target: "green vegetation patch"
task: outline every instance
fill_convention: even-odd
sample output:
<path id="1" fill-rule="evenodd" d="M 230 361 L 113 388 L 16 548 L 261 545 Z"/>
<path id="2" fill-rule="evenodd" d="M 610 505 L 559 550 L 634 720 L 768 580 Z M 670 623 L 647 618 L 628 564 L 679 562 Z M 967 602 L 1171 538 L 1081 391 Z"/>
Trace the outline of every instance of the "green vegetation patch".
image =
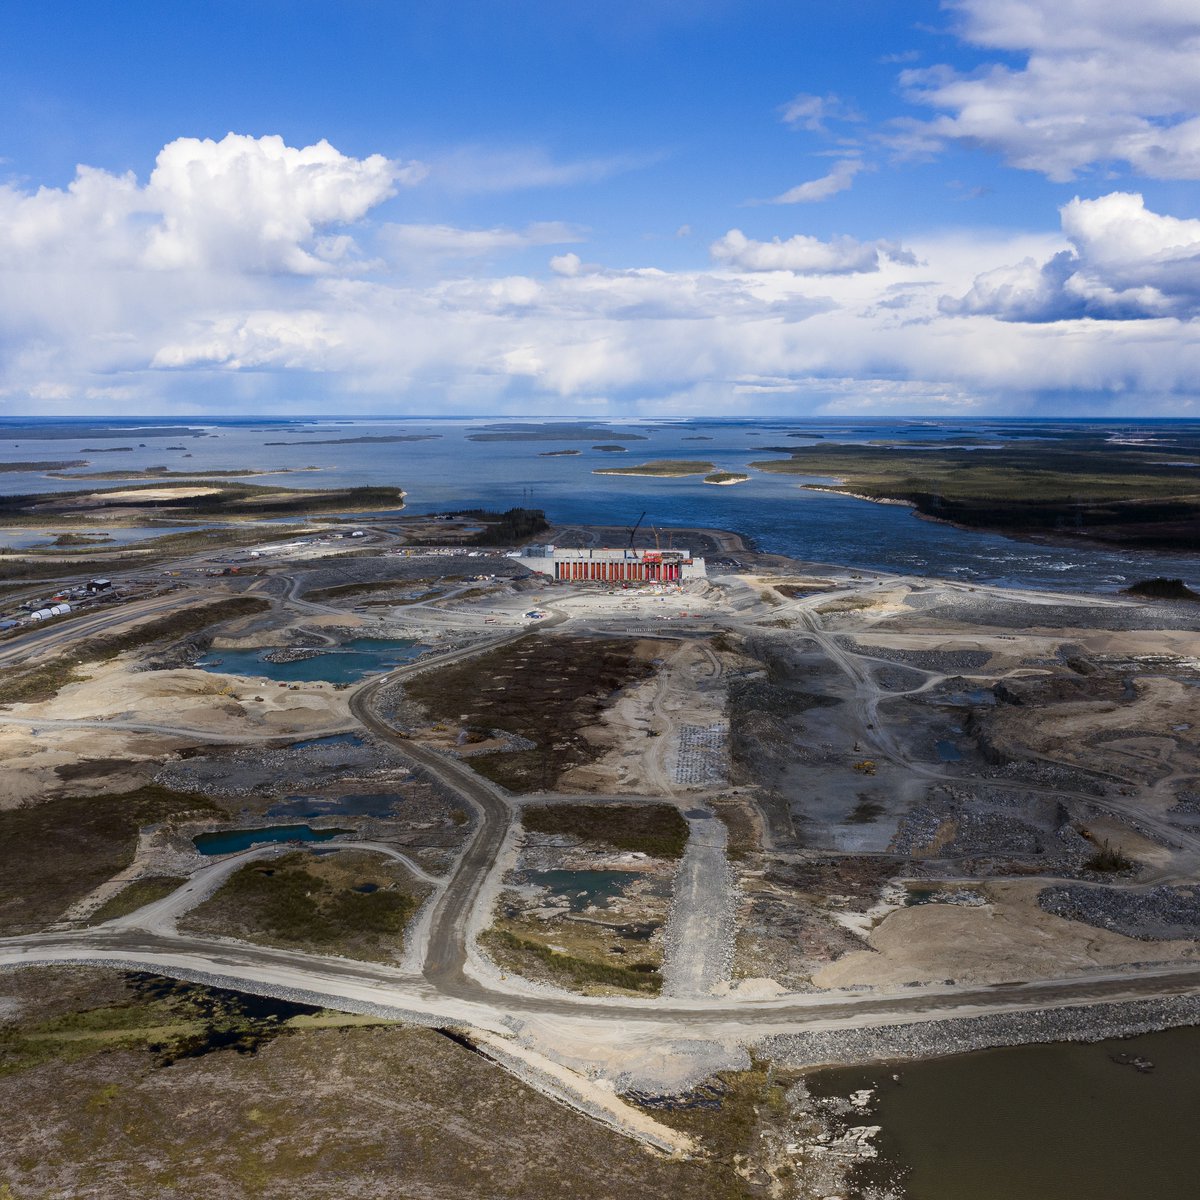
<path id="1" fill-rule="evenodd" d="M 265 999 L 225 989 L 207 987 L 138 972 L 127 972 L 95 988 L 95 1002 L 89 1003 L 84 989 L 76 988 L 75 1006 L 41 1019 L 25 1019 L 0 1027 L 0 1077 L 10 1076 L 55 1062 L 72 1062 L 108 1050 L 142 1047 L 150 1051 L 158 1067 L 224 1049 L 250 1054 L 285 1031 L 287 1020 L 321 1011 L 312 1005 Z M 109 1083 L 85 1101 L 89 1107 L 103 1107 L 118 1098 L 120 1086 Z M 27 1006 L 40 1015 L 44 1013 L 43 1004 Z"/>
<path id="2" fill-rule="evenodd" d="M 1024 439 L 983 449 L 941 447 L 919 450 L 896 446 L 828 445 L 792 448 L 788 459 L 752 462 L 754 469 L 781 474 L 832 477 L 840 481 L 833 489 L 878 500 L 889 499 L 911 503 L 920 513 L 971 526 L 1060 533 L 1184 549 L 1200 547 L 1200 472 L 1190 465 L 1200 447 L 1200 438 L 1184 430 L 1149 446 L 1121 445 L 1090 433 L 1068 432 L 1046 441 Z"/>
<path id="3" fill-rule="evenodd" d="M 56 798 L 0 812 L 0 929 L 8 935 L 36 931 L 63 914 L 65 910 L 132 862 L 140 827 L 192 816 L 207 817 L 224 814 L 216 804 L 202 795 L 176 792 L 153 784 L 123 793 Z"/>
<path id="4" fill-rule="evenodd" d="M 168 896 L 186 882 L 186 878 L 167 876 L 147 876 L 133 882 L 101 905 L 88 920 L 88 924 L 99 924 L 127 915 Z"/>
<path id="5" fill-rule="evenodd" d="M 685 851 L 688 837 L 688 824 L 674 805 L 655 804 L 575 804 L 529 805 L 522 810 L 522 823 L 527 830 L 548 835 L 566 835 L 604 844 L 625 852 L 640 852 L 656 858 L 679 859 Z"/>
<path id="6" fill-rule="evenodd" d="M 622 475 L 672 477 L 683 477 L 693 475 L 705 475 L 714 470 L 714 463 L 705 461 L 662 459 L 625 467 L 595 468 L 592 473 L 602 475 Z"/>
<path id="7" fill-rule="evenodd" d="M 408 891 L 402 870 L 376 855 L 352 850 L 318 858 L 300 850 L 276 859 L 248 864 L 236 871 L 215 895 L 192 912 L 182 923 L 191 930 L 236 936 L 273 945 L 305 948 L 386 962 L 395 960 L 408 921 L 419 905 L 421 898 Z"/>
<path id="8" fill-rule="evenodd" d="M 56 471 L 85 466 L 89 465 L 87 459 L 74 459 L 70 460 L 22 461 L 0 463 L 0 473 L 17 473 L 41 471 Z"/>
<path id="9" fill-rule="evenodd" d="M 518 507 L 501 512 L 478 509 L 455 512 L 452 516 L 474 520 L 483 523 L 485 528 L 471 539 L 469 544 L 481 546 L 493 546 L 519 543 L 548 530 L 550 526 L 542 510 L 533 510 Z"/>
<path id="10" fill-rule="evenodd" d="M 504 647 L 437 670 L 431 670 L 405 682 L 405 693 L 438 722 L 486 735 L 498 729 L 533 742 L 533 749 L 475 755 L 469 759 L 472 769 L 515 792 L 552 789 L 563 772 L 593 762 L 603 753 L 583 736 L 584 729 L 597 723 L 619 690 L 653 675 L 652 659 L 662 644 L 649 640 L 547 636 L 531 636 Z"/>
<path id="11" fill-rule="evenodd" d="M 503 929 L 491 929 L 481 934 L 479 941 L 498 965 L 515 973 L 537 978 L 543 974 L 556 981 L 575 988 L 613 988 L 640 993 L 657 994 L 661 989 L 661 976 L 657 965 L 649 962 L 626 965 L 582 958 L 555 949 L 539 941 L 523 937 Z"/>

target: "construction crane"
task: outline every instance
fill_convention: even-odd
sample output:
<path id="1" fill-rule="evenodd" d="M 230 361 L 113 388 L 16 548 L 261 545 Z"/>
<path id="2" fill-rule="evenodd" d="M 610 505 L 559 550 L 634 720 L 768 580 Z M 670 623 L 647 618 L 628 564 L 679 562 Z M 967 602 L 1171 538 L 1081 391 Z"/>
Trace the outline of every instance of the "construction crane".
<path id="1" fill-rule="evenodd" d="M 640 516 L 635 524 L 629 531 L 629 540 L 627 550 L 631 552 L 634 548 L 634 541 L 637 533 L 646 515 L 645 510 Z"/>

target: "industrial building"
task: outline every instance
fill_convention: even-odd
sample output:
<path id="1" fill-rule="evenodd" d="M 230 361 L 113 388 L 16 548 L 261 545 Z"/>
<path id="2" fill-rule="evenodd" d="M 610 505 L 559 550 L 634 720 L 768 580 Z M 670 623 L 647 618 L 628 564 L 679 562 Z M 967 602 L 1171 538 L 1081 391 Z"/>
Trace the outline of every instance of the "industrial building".
<path id="1" fill-rule="evenodd" d="M 562 548 L 551 545 L 528 546 L 511 557 L 532 572 L 547 575 L 558 581 L 588 581 L 634 583 L 678 583 L 706 577 L 705 560 L 683 548 L 655 549 Z"/>

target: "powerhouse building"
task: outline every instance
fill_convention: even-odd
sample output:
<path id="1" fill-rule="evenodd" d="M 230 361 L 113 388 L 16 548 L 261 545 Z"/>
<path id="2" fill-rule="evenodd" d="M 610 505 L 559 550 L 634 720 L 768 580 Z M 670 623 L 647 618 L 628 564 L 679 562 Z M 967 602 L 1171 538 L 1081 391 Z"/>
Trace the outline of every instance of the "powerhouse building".
<path id="1" fill-rule="evenodd" d="M 650 583 L 679 582 L 706 577 L 705 560 L 682 548 L 659 550 L 640 549 L 562 548 L 551 545 L 528 546 L 513 557 L 529 570 L 562 581 L 585 581 Z"/>

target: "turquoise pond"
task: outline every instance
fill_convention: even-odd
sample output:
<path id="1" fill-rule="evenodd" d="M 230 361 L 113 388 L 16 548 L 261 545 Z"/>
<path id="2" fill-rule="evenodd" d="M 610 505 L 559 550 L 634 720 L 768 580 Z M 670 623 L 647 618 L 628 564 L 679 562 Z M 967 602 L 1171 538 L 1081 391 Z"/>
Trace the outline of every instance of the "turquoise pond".
<path id="1" fill-rule="evenodd" d="M 262 678 L 277 682 L 313 682 L 352 683 L 370 675 L 384 672 L 415 659 L 425 646 L 415 640 L 358 638 L 320 652 L 315 656 L 290 662 L 271 662 L 262 657 L 271 651 L 270 647 L 215 651 L 195 665 L 207 672 Z"/>
<path id="2" fill-rule="evenodd" d="M 316 830 L 307 825 L 284 825 L 264 828 L 218 831 L 200 834 L 192 839 L 199 854 L 210 856 L 223 855 L 245 850 L 257 844 L 285 842 L 322 842 L 353 831 L 337 828 Z"/>

